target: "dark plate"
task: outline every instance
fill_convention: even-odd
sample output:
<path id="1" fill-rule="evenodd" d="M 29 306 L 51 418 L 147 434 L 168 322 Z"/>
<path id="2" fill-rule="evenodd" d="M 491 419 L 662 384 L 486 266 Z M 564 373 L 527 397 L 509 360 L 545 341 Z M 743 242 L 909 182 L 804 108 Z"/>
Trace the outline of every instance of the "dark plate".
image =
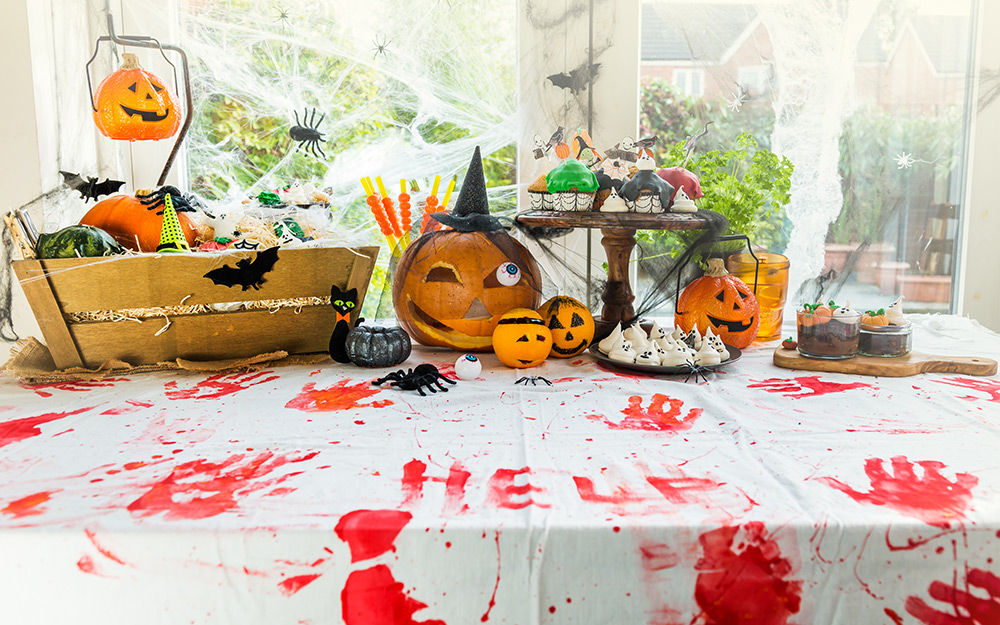
<path id="1" fill-rule="evenodd" d="M 690 369 L 686 366 L 658 366 L 620 362 L 612 360 L 602 353 L 600 351 L 596 342 L 589 347 L 590 353 L 599 361 L 614 367 L 632 370 L 649 374 L 686 374 L 690 373 Z M 700 365 L 706 369 L 714 369 L 728 365 L 739 359 L 742 355 L 741 350 L 732 346 L 726 345 L 730 355 L 729 359 L 718 364 Z"/>

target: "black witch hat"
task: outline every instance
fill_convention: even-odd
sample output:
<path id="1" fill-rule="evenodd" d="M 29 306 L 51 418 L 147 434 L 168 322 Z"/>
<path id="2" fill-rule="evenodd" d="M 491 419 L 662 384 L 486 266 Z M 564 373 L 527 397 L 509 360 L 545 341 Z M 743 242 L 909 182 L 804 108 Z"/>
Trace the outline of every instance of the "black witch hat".
<path id="1" fill-rule="evenodd" d="M 461 232 L 485 232 L 501 230 L 505 229 L 498 218 L 490 216 L 485 177 L 483 172 L 480 148 L 477 146 L 469 166 L 456 203 L 452 211 L 431 214 L 432 218 L 445 225 Z"/>

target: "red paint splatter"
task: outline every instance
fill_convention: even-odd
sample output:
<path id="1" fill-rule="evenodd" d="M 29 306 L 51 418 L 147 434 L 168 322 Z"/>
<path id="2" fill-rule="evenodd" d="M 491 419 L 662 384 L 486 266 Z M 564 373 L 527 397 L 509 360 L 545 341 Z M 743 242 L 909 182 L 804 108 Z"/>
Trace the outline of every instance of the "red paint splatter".
<path id="1" fill-rule="evenodd" d="M 947 527 L 950 520 L 961 520 L 972 499 L 971 489 L 978 484 L 978 478 L 968 473 L 957 473 L 955 481 L 950 481 L 940 473 L 945 464 L 937 461 L 920 461 L 915 464 L 923 468 L 924 477 L 918 478 L 913 469 L 913 464 L 904 456 L 895 456 L 890 459 L 894 474 L 890 476 L 884 469 L 882 459 L 870 458 L 865 461 L 865 472 L 871 482 L 871 490 L 866 493 L 859 492 L 831 477 L 816 478 L 820 481 L 846 494 L 859 503 L 869 503 L 875 505 L 885 505 L 901 513 L 937 527 Z"/>
<path id="2" fill-rule="evenodd" d="M 132 413 L 146 408 L 150 408 L 154 406 L 154 402 L 145 402 L 133 400 L 127 400 L 125 406 L 106 410 L 101 413 L 103 415 L 107 415 L 112 416 Z"/>
<path id="3" fill-rule="evenodd" d="M 466 485 L 471 475 L 459 461 L 454 462 L 450 468 L 447 478 L 433 476 L 429 477 L 425 476 L 427 465 L 421 461 L 414 459 L 404 465 L 403 470 L 403 477 L 401 481 L 403 493 L 403 507 L 414 507 L 423 497 L 423 488 L 425 483 L 429 481 L 445 484 L 445 500 L 442 513 L 447 517 L 468 511 L 468 505 L 463 504 L 465 493 Z"/>
<path id="4" fill-rule="evenodd" d="M 583 501 L 591 503 L 612 504 L 621 505 L 646 501 L 646 497 L 633 492 L 625 485 L 616 485 L 612 493 L 607 495 L 603 495 L 596 493 L 593 480 L 583 477 L 573 476 L 573 480 L 577 489 L 579 495 Z"/>
<path id="5" fill-rule="evenodd" d="M 947 612 L 935 610 L 920 597 L 910 596 L 905 603 L 905 611 L 925 625 L 995 625 L 1000 622 L 1000 577 L 982 569 L 972 568 L 967 571 L 964 589 L 938 581 L 933 581 L 928 588 L 928 593 L 931 598 L 950 605 Z M 969 592 L 972 586 L 986 591 L 990 599 L 979 598 Z"/>
<path id="6" fill-rule="evenodd" d="M 499 531 L 495 531 L 495 540 L 497 552 L 497 571 L 494 588 L 485 613 L 482 615 L 480 621 L 484 623 L 488 622 L 490 613 L 496 604 L 496 596 L 500 582 L 501 564 L 501 557 L 499 537 Z"/>
<path id="7" fill-rule="evenodd" d="M 97 542 L 95 533 L 93 531 L 85 529 L 85 533 L 92 544 L 100 554 L 118 564 L 124 565 L 127 563 Z"/>
<path id="8" fill-rule="evenodd" d="M 647 408 L 642 408 L 643 398 L 639 396 L 629 397 L 629 406 L 621 411 L 626 417 L 617 423 L 610 420 L 601 415 L 588 415 L 588 418 L 601 420 L 610 428 L 616 430 L 640 430 L 658 432 L 676 432 L 685 430 L 690 428 L 697 417 L 702 414 L 702 409 L 698 408 L 691 409 L 682 417 L 683 401 L 657 393 L 652 396 Z M 665 409 L 664 404 L 670 405 Z"/>
<path id="9" fill-rule="evenodd" d="M 7 514 L 15 518 L 20 518 L 42 514 L 46 510 L 40 505 L 49 501 L 53 493 L 59 491 L 45 491 L 36 493 L 11 502 L 7 506 L 0 510 L 0 513 Z"/>
<path id="10" fill-rule="evenodd" d="M 520 475 L 530 476 L 530 468 L 526 467 L 518 470 L 499 469 L 492 475 L 488 483 L 487 501 L 496 507 L 510 509 L 522 509 L 528 506 L 547 508 L 551 505 L 538 502 L 532 499 L 531 493 L 544 493 L 544 488 L 534 486 L 527 482 L 523 484 L 514 484 L 515 479 Z"/>
<path id="11" fill-rule="evenodd" d="M 291 596 L 295 594 L 300 590 L 312 582 L 321 577 L 321 574 L 306 574 L 288 578 L 278 584 L 279 591 L 285 596 Z"/>
<path id="12" fill-rule="evenodd" d="M 884 608 L 884 613 L 893 621 L 894 625 L 904 625 L 904 623 L 901 616 L 893 610 L 888 608 Z"/>
<path id="13" fill-rule="evenodd" d="M 307 383 L 296 397 L 287 403 L 285 407 L 310 412 L 346 410 L 369 407 L 384 407 L 392 404 L 391 400 L 381 400 L 372 402 L 368 404 L 361 404 L 357 402 L 379 393 L 381 389 L 374 387 L 367 382 L 360 382 L 352 385 L 350 379 L 344 379 L 325 389 L 316 389 L 314 383 Z"/>
<path id="14" fill-rule="evenodd" d="M 80 571 L 90 574 L 96 574 L 95 570 L 95 566 L 93 560 L 89 556 L 85 555 L 79 559 L 76 564 Z"/>
<path id="15" fill-rule="evenodd" d="M 271 452 L 263 452 L 252 458 L 244 459 L 244 454 L 235 454 L 219 464 L 200 459 L 177 465 L 167 477 L 156 483 L 144 494 L 126 507 L 131 513 L 143 517 L 163 512 L 168 520 L 184 519 L 191 520 L 214 516 L 236 507 L 239 499 L 255 491 L 274 486 L 299 473 L 292 473 L 269 480 L 260 479 L 286 464 L 307 461 L 320 453 L 315 452 L 296 458 L 277 456 Z"/>
<path id="16" fill-rule="evenodd" d="M 197 383 L 193 387 L 185 389 L 179 389 L 176 381 L 167 382 L 164 387 L 167 398 L 173 400 L 197 400 L 216 399 L 236 393 L 256 385 L 262 384 L 279 379 L 279 375 L 269 375 L 274 371 L 263 371 L 254 373 L 217 374 Z"/>
<path id="17" fill-rule="evenodd" d="M 738 547 L 739 553 L 733 550 L 734 540 L 740 528 L 727 526 L 703 533 L 698 539 L 704 554 L 694 567 L 699 571 L 695 586 L 695 598 L 705 618 L 705 625 L 733 625 L 739 623 L 753 623 L 757 625 L 784 625 L 790 616 L 799 612 L 803 582 L 788 580 L 792 570 L 790 562 L 781 556 L 780 547 L 761 522 L 749 522 L 744 527 L 745 536 Z"/>
<path id="18" fill-rule="evenodd" d="M 687 477 L 682 475 L 677 477 L 667 477 L 647 476 L 647 481 L 663 495 L 669 501 L 673 503 L 686 503 L 692 500 L 691 498 L 694 493 L 716 489 L 724 483 L 704 478 Z"/>
<path id="19" fill-rule="evenodd" d="M 76 392 L 84 392 L 89 391 L 95 388 L 113 387 L 115 382 L 124 381 L 129 381 L 128 378 L 105 378 L 98 380 L 77 380 L 49 383 L 32 384 L 20 383 L 20 387 L 26 389 L 31 390 L 41 397 L 52 397 L 53 393 L 41 389 L 48 389 L 69 391 Z"/>
<path id="20" fill-rule="evenodd" d="M 0 423 L 0 448 L 41 434 L 40 425 L 91 410 L 93 406 L 72 411 L 48 413 L 32 417 L 24 418 Z"/>
<path id="21" fill-rule="evenodd" d="M 348 543 L 351 553 L 351 562 L 357 562 L 373 558 L 394 549 L 394 541 L 405 525 L 411 520 L 412 516 L 409 512 L 394 510 L 356 510 L 342 516 L 335 528 L 335 532 L 340 539 Z"/>
<path id="22" fill-rule="evenodd" d="M 664 570 L 675 567 L 679 562 L 679 556 L 675 553 L 665 544 L 645 544 L 640 547 L 641 560 L 643 569 L 647 571 L 654 572 Z"/>
<path id="23" fill-rule="evenodd" d="M 942 380 L 933 380 L 936 382 L 969 389 L 981 392 L 987 394 L 986 401 L 996 402 L 1000 402 L 1000 381 L 990 379 L 984 380 L 977 380 L 969 378 L 959 378 L 949 378 Z M 960 399 L 972 401 L 983 398 L 972 396 L 964 396 L 958 398 Z"/>
<path id="24" fill-rule="evenodd" d="M 818 396 L 833 393 L 837 393 L 859 388 L 876 388 L 872 385 L 858 382 L 842 383 L 821 381 L 818 376 L 806 376 L 789 379 L 775 378 L 768 379 L 746 386 L 750 389 L 760 389 L 772 393 L 782 394 L 793 399 Z"/>
<path id="25" fill-rule="evenodd" d="M 345 625 L 446 625 L 442 620 L 414 621 L 413 614 L 425 608 L 427 604 L 414 599 L 404 592 L 404 585 L 395 580 L 389 568 L 383 565 L 378 565 L 369 569 L 351 572 L 341 594 L 342 614 Z"/>

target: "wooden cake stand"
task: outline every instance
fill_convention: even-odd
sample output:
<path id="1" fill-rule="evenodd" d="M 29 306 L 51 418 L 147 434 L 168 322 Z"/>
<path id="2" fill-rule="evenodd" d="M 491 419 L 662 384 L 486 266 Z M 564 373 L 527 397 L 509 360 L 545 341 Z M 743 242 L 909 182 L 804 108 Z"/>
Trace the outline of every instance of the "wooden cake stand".
<path id="1" fill-rule="evenodd" d="M 518 222 L 526 226 L 600 229 L 603 236 L 601 241 L 606 253 L 608 265 L 608 279 L 602 295 L 604 304 L 600 318 L 596 319 L 598 335 L 608 331 L 621 321 L 634 317 L 633 303 L 635 298 L 629 280 L 628 265 L 635 242 L 635 230 L 696 230 L 708 227 L 708 221 L 694 213 L 636 213 L 568 212 L 537 210 L 521 213 L 515 217 Z"/>

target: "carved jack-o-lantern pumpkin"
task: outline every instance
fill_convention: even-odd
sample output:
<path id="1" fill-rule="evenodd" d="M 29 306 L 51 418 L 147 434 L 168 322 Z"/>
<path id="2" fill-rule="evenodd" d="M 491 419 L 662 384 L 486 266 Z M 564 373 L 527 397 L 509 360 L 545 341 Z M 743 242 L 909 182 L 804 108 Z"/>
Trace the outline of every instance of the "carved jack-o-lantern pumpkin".
<path id="1" fill-rule="evenodd" d="M 527 250 L 503 231 L 489 232 L 460 232 L 449 230 L 427 233 L 416 240 L 406 250 L 398 263 L 393 284 L 393 297 L 397 319 L 416 341 L 426 345 L 440 346 L 465 351 L 485 351 L 490 349 L 492 335 L 501 315 L 515 308 L 536 308 L 540 299 L 539 269 Z"/>
<path id="2" fill-rule="evenodd" d="M 180 115 L 175 97 L 159 78 L 141 68 L 134 54 L 124 53 L 122 67 L 108 76 L 101 82 L 96 91 L 93 116 L 98 129 L 108 138 L 120 140 L 155 140 L 169 138 L 177 132 L 180 124 Z"/>
<path id="3" fill-rule="evenodd" d="M 541 282 L 538 266 L 526 248 L 508 235 L 499 221 L 489 215 L 485 184 L 479 152 L 477 148 L 453 211 L 433 213 L 432 218 L 453 229 L 426 233 L 412 243 L 399 259 L 393 282 L 393 302 L 398 321 L 418 343 L 467 351 L 486 351 L 491 348 L 493 332 L 501 316 L 514 308 L 536 308 L 540 300 Z"/>
<path id="4" fill-rule="evenodd" d="M 577 355 L 587 348 L 594 336 L 595 330 L 595 325 L 593 317 L 589 310 L 579 301 L 567 296 L 556 296 L 542 304 L 538 311 L 552 334 L 552 349 L 551 356 L 559 358 L 568 358 Z"/>
<path id="5" fill-rule="evenodd" d="M 721 259 L 708 259 L 709 269 L 705 275 L 691 282 L 684 290 L 678 300 L 675 322 L 685 333 L 697 326 L 700 334 L 705 334 L 709 326 L 724 343 L 741 349 L 747 347 L 756 337 L 760 321 L 759 304 L 751 289 L 742 281 L 727 272 Z"/>
<path id="6" fill-rule="evenodd" d="M 502 363 L 513 368 L 525 368 L 537 366 L 545 360 L 550 352 L 552 344 L 552 336 L 540 314 L 533 310 L 520 308 L 508 312 L 500 318 L 492 337 L 494 353 Z"/>

